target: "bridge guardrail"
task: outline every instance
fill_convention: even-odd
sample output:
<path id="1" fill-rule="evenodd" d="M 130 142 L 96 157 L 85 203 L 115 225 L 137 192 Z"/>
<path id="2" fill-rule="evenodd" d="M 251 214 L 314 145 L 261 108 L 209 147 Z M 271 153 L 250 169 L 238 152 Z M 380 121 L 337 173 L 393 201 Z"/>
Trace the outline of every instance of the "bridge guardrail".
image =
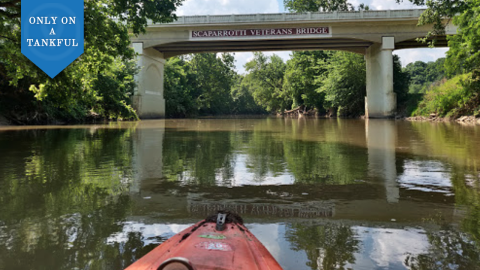
<path id="1" fill-rule="evenodd" d="M 297 13 L 276 13 L 254 14 L 241 14 L 219 15 L 205 15 L 183 16 L 178 17 L 177 21 L 169 23 L 167 25 L 198 24 L 233 23 L 264 22 L 300 21 L 337 20 L 388 19 L 415 18 L 419 18 L 424 9 L 409 9 L 407 10 L 373 10 L 363 11 L 341 12 L 319 12 Z M 152 25 L 151 20 L 148 25 Z"/>

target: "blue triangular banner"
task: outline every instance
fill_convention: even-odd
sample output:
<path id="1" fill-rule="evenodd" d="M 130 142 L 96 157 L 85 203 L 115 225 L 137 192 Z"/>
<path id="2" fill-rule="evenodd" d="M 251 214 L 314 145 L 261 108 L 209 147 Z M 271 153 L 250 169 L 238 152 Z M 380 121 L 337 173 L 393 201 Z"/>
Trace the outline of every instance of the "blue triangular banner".
<path id="1" fill-rule="evenodd" d="M 21 5 L 21 52 L 48 75 L 53 78 L 64 69 L 84 52 L 84 0 L 22 0 Z"/>

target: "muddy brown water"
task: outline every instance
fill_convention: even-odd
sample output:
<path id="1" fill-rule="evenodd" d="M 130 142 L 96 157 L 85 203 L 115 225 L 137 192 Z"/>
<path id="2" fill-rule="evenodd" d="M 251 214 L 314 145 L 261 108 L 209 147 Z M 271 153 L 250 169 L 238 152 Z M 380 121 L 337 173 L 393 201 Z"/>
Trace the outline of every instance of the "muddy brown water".
<path id="1" fill-rule="evenodd" d="M 217 210 L 226 209 L 240 213 L 248 227 L 267 248 L 285 269 L 480 269 L 480 126 L 460 126 L 454 123 L 430 123 L 383 120 L 270 119 L 229 119 L 167 120 L 115 123 L 103 125 L 17 127 L 0 127 L 0 269 L 123 269 L 170 237 Z"/>

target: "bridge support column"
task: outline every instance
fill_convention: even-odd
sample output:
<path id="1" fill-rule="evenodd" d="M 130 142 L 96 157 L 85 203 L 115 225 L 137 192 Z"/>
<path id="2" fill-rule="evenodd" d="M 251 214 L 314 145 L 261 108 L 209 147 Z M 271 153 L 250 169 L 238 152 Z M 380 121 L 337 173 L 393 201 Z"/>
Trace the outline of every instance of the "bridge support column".
<path id="1" fill-rule="evenodd" d="M 393 57 L 392 53 L 394 49 L 394 37 L 382 37 L 382 44 L 375 44 L 369 47 L 366 52 L 366 78 L 367 96 L 365 99 L 365 112 L 367 118 L 389 118 L 395 116 L 396 108 L 396 95 L 393 90 Z"/>
<path id="2" fill-rule="evenodd" d="M 133 97 L 133 106 L 136 110 L 139 117 L 143 119 L 165 118 L 165 113 L 164 86 L 164 72 L 165 60 L 162 53 L 159 52 L 152 48 L 144 49 L 143 47 L 143 43 L 133 43 L 134 50 L 139 54 L 137 57 L 137 64 L 141 69 L 139 73 L 135 76 L 135 80 L 137 83 L 137 88 L 134 96 Z"/>

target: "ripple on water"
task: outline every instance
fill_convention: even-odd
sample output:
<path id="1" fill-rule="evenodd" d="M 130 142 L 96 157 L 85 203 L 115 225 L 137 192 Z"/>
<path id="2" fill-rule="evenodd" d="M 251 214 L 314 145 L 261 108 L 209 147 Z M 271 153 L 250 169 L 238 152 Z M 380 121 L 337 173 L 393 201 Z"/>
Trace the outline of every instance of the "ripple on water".
<path id="1" fill-rule="evenodd" d="M 420 160 L 405 160 L 403 167 L 404 171 L 398 178 L 398 181 L 401 187 L 411 190 L 417 190 L 425 192 L 434 192 L 443 193 L 447 195 L 454 195 L 452 187 L 450 170 L 443 162 L 427 160 L 426 161 Z"/>

